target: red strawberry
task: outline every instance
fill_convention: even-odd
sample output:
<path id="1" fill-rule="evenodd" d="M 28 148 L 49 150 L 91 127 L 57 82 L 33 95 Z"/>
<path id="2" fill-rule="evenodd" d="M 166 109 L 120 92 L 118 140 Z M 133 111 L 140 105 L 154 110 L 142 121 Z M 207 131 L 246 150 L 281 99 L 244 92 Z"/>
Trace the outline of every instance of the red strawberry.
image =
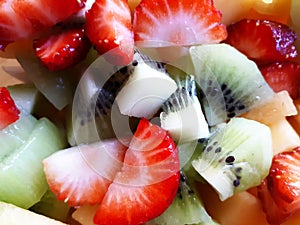
<path id="1" fill-rule="evenodd" d="M 89 11 L 87 11 L 86 16 L 86 33 L 89 38 L 96 48 L 100 55 L 104 55 L 112 64 L 121 65 L 127 65 L 132 61 L 134 52 L 134 43 L 131 20 L 131 15 L 130 10 L 128 4 L 126 0 L 96 0 Z"/>
<path id="2" fill-rule="evenodd" d="M 227 35 L 226 28 L 225 26 L 220 24 L 221 18 L 221 13 L 213 7 L 213 0 L 161 0 L 157 1 L 149 0 L 142 0 L 140 4 L 136 7 L 134 14 L 134 19 L 133 24 L 135 37 L 135 41 L 141 41 L 150 46 L 163 46 L 176 45 L 185 46 L 212 43 L 217 43 L 225 39 Z"/>
<path id="3" fill-rule="evenodd" d="M 35 40 L 33 44 L 37 57 L 41 60 L 42 64 L 46 66 L 49 70 L 53 71 L 62 70 L 67 68 L 76 64 L 85 58 L 91 46 L 91 44 L 86 36 L 83 28 L 70 28 L 68 29 L 64 29 L 60 32 L 52 35 Z"/>
<path id="4" fill-rule="evenodd" d="M 95 204 L 100 203 L 108 188 L 112 182 L 117 171 L 121 168 L 126 149 L 126 147 L 116 140 L 111 140 L 87 145 L 83 145 L 60 151 L 43 160 L 44 169 L 50 189 L 56 194 L 58 199 L 66 201 L 70 206 L 79 206 L 85 204 Z"/>
<path id="5" fill-rule="evenodd" d="M 2 0 L 0 3 L 0 49 L 4 50 L 7 44 L 23 38 L 27 38 L 38 32 L 42 30 L 66 19 L 81 9 L 84 5 L 85 0 L 65 0 L 61 1 L 53 0 L 25 0 L 21 1 L 17 0 Z"/>
<path id="6" fill-rule="evenodd" d="M 19 116 L 20 112 L 11 96 L 9 92 L 6 87 L 1 87 L 0 90 L 0 130 L 6 127 L 14 122 L 19 119 Z"/>
<path id="7" fill-rule="evenodd" d="M 150 123 L 146 119 L 142 119 L 139 124 L 137 129 L 126 153 L 123 166 L 120 172 L 117 173 L 113 183 L 111 184 L 100 205 L 95 215 L 94 220 L 95 224 L 116 225 L 139 225 L 161 214 L 172 202 L 177 192 L 179 181 L 179 161 L 177 148 L 168 133 L 159 127 Z"/>
<path id="8" fill-rule="evenodd" d="M 275 92 L 278 92 L 283 90 L 287 90 L 292 98 L 295 99 L 299 97 L 300 97 L 300 66 L 298 63 L 294 62 L 287 61 L 285 62 L 277 62 L 263 66 L 259 67 L 264 77 L 268 84 L 272 87 Z"/>
<path id="9" fill-rule="evenodd" d="M 245 19 L 238 22 L 227 27 L 228 35 L 227 39 L 225 41 L 226 43 L 231 45 L 236 48 L 243 53 L 249 58 L 260 64 L 278 61 L 284 61 L 296 58 L 297 52 L 295 45 L 295 41 L 297 37 L 296 33 L 292 30 L 286 25 L 271 21 L 263 20 L 255 20 Z"/>
<path id="10" fill-rule="evenodd" d="M 274 156 L 269 175 L 263 183 L 258 190 L 258 196 L 262 201 L 263 207 L 267 215 L 267 219 L 271 225 L 278 225 L 286 220 L 292 215 L 300 210 L 300 147 L 296 147 L 293 151 L 289 152 L 280 153 Z"/>

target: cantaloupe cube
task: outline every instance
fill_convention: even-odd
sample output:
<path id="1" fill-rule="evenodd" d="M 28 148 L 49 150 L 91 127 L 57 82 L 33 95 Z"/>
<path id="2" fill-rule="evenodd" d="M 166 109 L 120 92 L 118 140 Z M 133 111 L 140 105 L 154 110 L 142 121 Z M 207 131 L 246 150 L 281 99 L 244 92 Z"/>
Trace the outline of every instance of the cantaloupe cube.
<path id="1" fill-rule="evenodd" d="M 248 112 L 242 115 L 242 117 L 255 120 L 265 124 L 266 125 L 272 125 L 273 123 L 278 121 L 287 116 L 292 116 L 297 114 L 297 110 L 295 105 L 293 101 L 289 95 L 287 91 L 282 91 L 280 92 L 275 94 L 273 98 L 271 100 L 264 104 L 260 106 L 255 108 Z"/>
<path id="2" fill-rule="evenodd" d="M 290 123 L 284 118 L 269 126 L 271 130 L 272 137 L 273 153 L 276 154 L 280 152 L 289 151 L 298 146 L 300 146 L 300 139 L 298 134 L 294 129 Z"/>
<path id="3" fill-rule="evenodd" d="M 272 135 L 273 149 L 274 154 L 281 152 L 288 151 L 292 149 L 297 146 L 300 146 L 300 139 L 298 134 L 295 130 L 287 120 L 286 118 L 291 116 L 295 116 L 295 118 L 298 118 L 297 106 L 295 106 L 293 101 L 290 97 L 287 91 L 282 91 L 275 94 L 274 98 L 260 107 L 257 107 L 246 113 L 241 116 L 243 117 L 255 120 L 265 124 L 270 127 Z M 300 115 L 299 117 L 299 131 L 300 129 Z M 298 109 L 300 113 L 300 103 Z"/>
<path id="4" fill-rule="evenodd" d="M 263 212 L 260 200 L 252 194 L 248 192 L 244 192 L 238 193 L 226 200 L 222 202 L 219 198 L 215 191 L 207 184 L 202 184 L 198 186 L 202 200 L 208 212 L 212 217 L 214 219 L 222 225 L 269 225 L 266 220 L 265 213 Z"/>

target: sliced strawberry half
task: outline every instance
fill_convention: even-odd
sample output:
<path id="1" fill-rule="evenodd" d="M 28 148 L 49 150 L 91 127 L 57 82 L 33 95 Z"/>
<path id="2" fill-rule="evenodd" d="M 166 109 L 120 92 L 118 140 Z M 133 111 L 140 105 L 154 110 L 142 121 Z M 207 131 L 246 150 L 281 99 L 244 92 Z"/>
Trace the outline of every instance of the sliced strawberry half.
<path id="1" fill-rule="evenodd" d="M 249 58 L 260 64 L 279 61 L 284 61 L 293 59 L 297 57 L 297 51 L 295 45 L 295 41 L 297 37 L 296 33 L 286 25 L 276 22 L 265 20 L 258 20 L 244 19 L 227 27 L 228 35 L 227 39 L 225 41 L 226 43 L 231 45 L 243 53 Z"/>
<path id="2" fill-rule="evenodd" d="M 33 45 L 36 55 L 47 68 L 52 71 L 62 70 L 70 67 L 76 64 L 85 58 L 91 46 L 91 44 L 85 33 L 84 28 L 70 28 L 68 29 L 64 29 L 60 32 L 49 36 L 34 40 Z"/>
<path id="3" fill-rule="evenodd" d="M 148 0 L 142 0 L 140 4 L 135 8 L 133 24 L 135 39 L 135 41 L 144 42 L 138 44 L 155 47 L 175 45 L 186 46 L 213 43 L 217 43 L 223 40 L 227 37 L 226 27 L 220 23 L 221 19 L 221 13 L 217 10 L 215 8 L 212 0 L 162 0 L 158 1 Z"/>
<path id="4" fill-rule="evenodd" d="M 300 211 L 300 147 L 296 147 L 293 151 L 289 152 L 280 153 L 274 156 L 269 175 L 264 182 L 258 189 L 258 195 L 262 200 L 263 207 L 266 213 L 269 223 L 273 225 L 278 225 L 286 220 L 295 213 Z"/>
<path id="5" fill-rule="evenodd" d="M 106 59 L 113 64 L 122 66 L 128 64 L 132 61 L 134 52 L 134 43 L 132 27 L 131 20 L 131 15 L 130 10 L 128 4 L 126 0 L 96 0 L 89 11 L 87 11 L 86 16 L 86 33 L 89 38 L 99 53 L 100 55 L 104 55 Z"/>
<path id="6" fill-rule="evenodd" d="M 14 122 L 19 119 L 20 111 L 15 104 L 15 103 L 10 94 L 7 88 L 3 87 L 1 87 L 0 90 L 0 130 L 6 127 Z"/>
<path id="7" fill-rule="evenodd" d="M 279 92 L 283 90 L 287 90 L 292 98 L 295 99 L 299 97 L 300 97 L 300 66 L 298 63 L 294 62 L 287 61 L 285 62 L 277 62 L 273 63 L 263 66 L 260 67 L 260 70 L 268 84 L 270 85 L 275 92 Z"/>
<path id="8" fill-rule="evenodd" d="M 126 153 L 123 166 L 120 172 L 117 173 L 115 178 L 104 197 L 94 217 L 94 223 L 99 224 L 138 225 L 158 216 L 171 204 L 177 192 L 179 183 L 179 161 L 177 148 L 168 133 L 161 128 L 149 122 L 145 119 L 141 119 L 137 129 Z"/>
<path id="9" fill-rule="evenodd" d="M 85 0 L 65 0 L 61 1 L 53 0 L 25 0 L 21 1 L 17 0 L 4 0 L 0 2 L 0 49 L 4 50 L 7 44 L 23 38 L 27 38 L 40 31 L 66 19 L 72 15 L 80 10 L 84 5 Z"/>
<path id="10" fill-rule="evenodd" d="M 58 199 L 66 202 L 71 206 L 80 206 L 84 204 L 95 204 L 100 203 L 108 188 L 114 178 L 116 172 L 120 170 L 127 147 L 116 140 L 110 140 L 88 145 L 82 145 L 57 152 L 44 160 L 43 163 L 45 174 L 50 188 L 56 195 Z"/>

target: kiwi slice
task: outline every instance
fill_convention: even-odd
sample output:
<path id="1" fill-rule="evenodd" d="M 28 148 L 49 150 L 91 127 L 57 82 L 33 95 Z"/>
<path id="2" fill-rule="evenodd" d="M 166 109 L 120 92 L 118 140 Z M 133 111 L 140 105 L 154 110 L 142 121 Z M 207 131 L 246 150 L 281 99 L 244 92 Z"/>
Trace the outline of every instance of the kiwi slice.
<path id="1" fill-rule="evenodd" d="M 188 74 L 193 74 L 202 94 L 201 99 L 206 117 L 210 125 L 215 125 L 228 120 L 262 104 L 273 97 L 274 93 L 264 79 L 256 64 L 232 46 L 223 44 L 207 44 L 198 46 L 194 46 L 189 49 L 189 54 L 181 58 L 180 61 L 172 63 L 173 66 L 178 68 Z"/>
<path id="2" fill-rule="evenodd" d="M 181 178 L 177 194 L 171 205 L 167 209 L 165 212 L 158 217 L 147 223 L 147 225 L 155 224 L 156 225 L 187 225 L 191 224 L 206 225 L 217 225 L 217 224 L 206 211 L 201 200 L 198 195 L 193 185 L 189 185 L 183 172 L 181 172 Z"/>
<path id="3" fill-rule="evenodd" d="M 116 97 L 116 101 L 119 107 L 122 114 L 139 118 L 145 118 L 149 119 L 153 117 L 160 109 L 161 105 L 176 91 L 177 87 L 176 83 L 167 73 L 163 63 L 157 62 L 142 54 L 138 51 L 135 51 L 134 57 L 132 65 L 134 66 L 132 73 Z"/>
<path id="4" fill-rule="evenodd" d="M 19 147 L 8 153 L 10 154 L 1 155 L 0 168 L 0 201 L 8 202 L 23 208 L 29 208 L 40 200 L 48 188 L 48 185 L 43 171 L 42 160 L 54 152 L 65 147 L 66 143 L 64 137 L 56 126 L 46 118 L 42 118 L 37 122 L 26 141 Z"/>
<path id="5" fill-rule="evenodd" d="M 272 142 L 271 133 L 269 127 L 256 121 L 242 118 L 233 118 L 228 123 L 223 126 L 220 126 L 209 139 L 207 145 L 202 152 L 200 156 L 192 161 L 192 165 L 195 169 L 218 193 L 221 200 L 225 200 L 237 192 L 243 191 L 260 184 L 263 179 L 268 175 L 272 160 L 273 155 L 272 148 Z"/>
<path id="6" fill-rule="evenodd" d="M 161 126 L 170 133 L 173 139 L 179 143 L 183 143 L 188 142 L 202 138 L 207 138 L 209 135 L 209 130 L 208 125 L 202 111 L 200 103 L 196 93 L 196 86 L 194 76 L 189 75 L 182 81 L 178 81 L 178 88 L 175 93 L 173 93 L 163 105 L 162 108 L 163 112 L 160 114 Z"/>
<path id="7" fill-rule="evenodd" d="M 132 127 L 135 127 L 137 119 L 123 111 L 129 103 L 124 100 L 125 95 L 121 93 L 127 82 L 133 74 L 141 73 L 144 67 L 150 68 L 150 70 L 166 75 L 166 71 L 163 64 L 152 60 L 135 49 L 134 60 L 129 65 L 122 67 L 118 67 L 109 63 L 102 57 L 100 57 L 92 63 L 81 79 L 77 88 L 73 102 L 73 106 L 68 115 L 67 124 L 68 141 L 72 146 L 83 143 L 92 143 L 101 139 L 113 138 L 116 136 L 128 136 L 132 135 Z M 135 94 L 138 92 L 135 88 L 130 92 Z M 117 103 L 117 99 L 119 99 L 118 105 Z M 127 95 L 129 92 L 125 91 Z"/>

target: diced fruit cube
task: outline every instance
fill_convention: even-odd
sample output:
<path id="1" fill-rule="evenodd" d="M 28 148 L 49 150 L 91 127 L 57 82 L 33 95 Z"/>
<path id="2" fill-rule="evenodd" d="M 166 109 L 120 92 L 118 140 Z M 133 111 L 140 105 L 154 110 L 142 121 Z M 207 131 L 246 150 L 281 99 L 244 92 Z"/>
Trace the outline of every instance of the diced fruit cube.
<path id="1" fill-rule="evenodd" d="M 245 16 L 250 10 L 253 6 L 255 0 L 238 0 L 240 1 L 232 0 L 214 0 L 215 7 L 219 10 L 220 10 L 222 14 L 222 18 L 221 22 L 225 24 L 225 25 L 229 25 L 238 21 L 244 18 L 245 18 Z"/>
<path id="2" fill-rule="evenodd" d="M 273 153 L 274 155 L 281 152 L 288 151 L 289 151 L 295 147 L 300 146 L 300 140 L 299 136 L 293 128 L 286 118 L 284 118 L 280 120 L 276 122 L 275 122 L 269 126 L 271 130 L 272 138 Z"/>
<path id="3" fill-rule="evenodd" d="M 287 91 L 282 91 L 280 92 L 275 94 L 273 98 L 265 103 L 243 114 L 242 117 L 258 121 L 267 125 L 271 125 L 275 122 L 276 123 L 277 121 L 282 119 L 288 116 L 296 115 L 297 114 L 297 110 L 292 100 Z"/>
<path id="4" fill-rule="evenodd" d="M 31 115 L 25 113 L 21 113 L 19 119 L 15 122 L 9 126 L 1 130 L 0 131 L 0 139 L 1 147 L 0 156 L 0 160 L 4 157 L 17 149 L 26 142 L 29 137 L 34 129 L 37 123 L 37 119 Z"/>
<path id="5" fill-rule="evenodd" d="M 21 225 L 19 224 L 26 225 L 66 225 L 66 224 L 56 220 L 51 219 L 47 217 L 30 211 L 16 206 L 15 205 L 3 202 L 0 202 L 0 224 L 11 225 Z"/>
<path id="6" fill-rule="evenodd" d="M 11 95 L 11 96 L 15 102 L 15 103 L 19 109 L 23 110 L 28 113 L 33 113 L 33 110 L 36 102 L 39 95 L 39 92 L 37 88 L 32 84 L 15 84 L 17 85 L 8 86 L 7 88 L 9 91 Z"/>
<path id="7" fill-rule="evenodd" d="M 42 161 L 45 157 L 58 150 L 63 148 L 65 145 L 65 139 L 59 130 L 46 118 L 42 118 L 37 123 L 25 143 L 18 148 L 8 154 L 2 156 L 0 164 L 0 200 L 11 203 L 24 208 L 29 208 L 41 199 L 48 187 L 43 170 Z"/>
<path id="8" fill-rule="evenodd" d="M 199 192 L 206 208 L 211 216 L 218 222 L 222 225 L 254 225 L 252 224 L 261 225 L 269 225 L 266 220 L 265 215 L 262 210 L 261 204 L 260 200 L 253 195 L 247 192 L 243 192 L 235 194 L 234 196 L 222 202 L 218 197 L 214 190 L 208 185 L 199 183 L 198 186 Z"/>
<path id="9" fill-rule="evenodd" d="M 93 206 L 87 205 L 85 205 L 81 207 L 77 209 L 76 209 L 72 215 L 72 219 L 73 217 L 74 219 L 82 224 L 87 225 L 95 225 L 93 221 L 94 215 L 96 213 L 98 206 L 98 205 Z"/>

